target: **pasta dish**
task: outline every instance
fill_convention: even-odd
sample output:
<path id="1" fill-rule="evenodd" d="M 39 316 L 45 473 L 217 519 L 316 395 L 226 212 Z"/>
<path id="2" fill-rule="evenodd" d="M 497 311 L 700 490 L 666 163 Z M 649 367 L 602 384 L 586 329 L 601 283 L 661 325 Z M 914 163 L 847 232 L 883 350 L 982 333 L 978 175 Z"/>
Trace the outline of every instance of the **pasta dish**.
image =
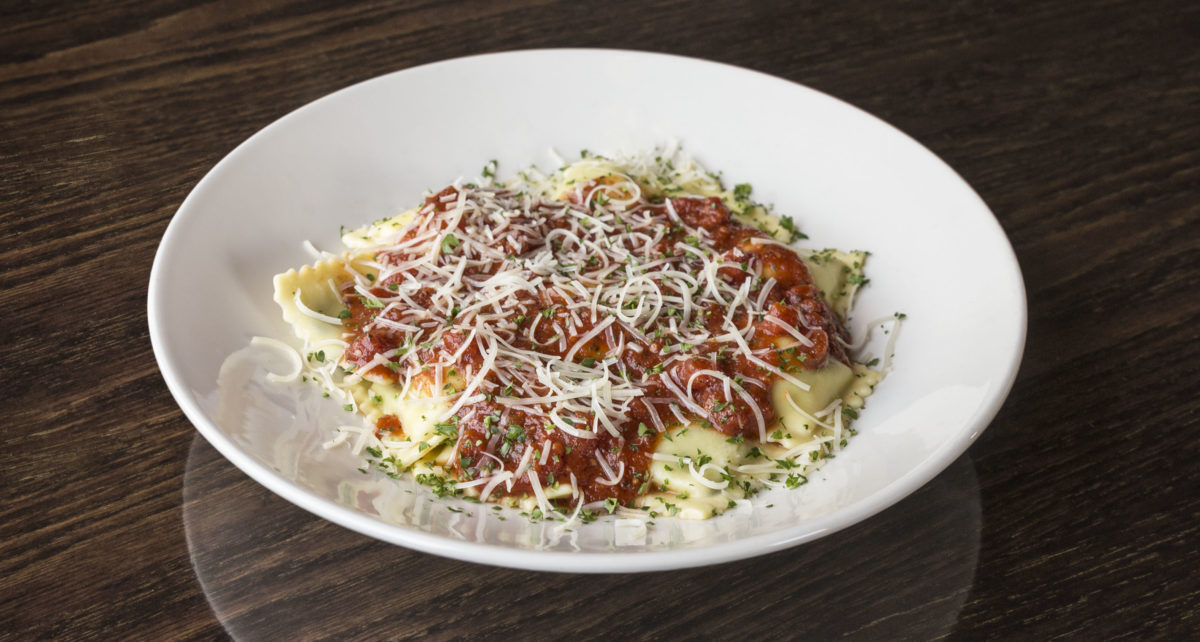
<path id="1" fill-rule="evenodd" d="M 369 457 L 369 466 L 392 476 L 412 475 L 440 496 L 458 496 L 520 507 L 535 519 L 626 515 L 707 518 L 764 489 L 800 487 L 814 470 L 849 442 L 854 419 L 888 365 L 855 363 L 845 322 L 863 277 L 864 252 L 795 249 L 792 243 L 805 238 L 794 222 L 755 202 L 748 184 L 727 191 L 719 179 L 680 153 L 662 152 L 617 159 L 583 153 L 580 159 L 547 174 L 530 168 L 501 183 L 491 162 L 477 183 L 458 182 L 425 197 L 416 207 L 343 234 L 344 254 L 321 253 L 314 264 L 275 277 L 275 299 L 303 345 L 296 377 L 320 386 L 362 420 L 339 427 L 329 447 L 346 444 Z"/>

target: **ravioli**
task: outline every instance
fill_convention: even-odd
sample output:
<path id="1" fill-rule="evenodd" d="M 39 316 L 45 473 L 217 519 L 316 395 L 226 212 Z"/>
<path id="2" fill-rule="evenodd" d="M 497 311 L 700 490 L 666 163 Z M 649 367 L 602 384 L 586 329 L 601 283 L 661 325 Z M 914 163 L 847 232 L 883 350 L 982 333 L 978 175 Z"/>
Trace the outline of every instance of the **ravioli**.
<path id="1" fill-rule="evenodd" d="M 302 346 L 307 375 L 365 419 L 371 465 L 393 475 L 412 473 L 440 495 L 464 495 L 521 506 L 535 519 L 620 514 L 700 519 L 711 517 L 765 488 L 794 488 L 849 440 L 851 423 L 882 374 L 850 359 L 844 323 L 863 278 L 864 252 L 793 249 L 797 226 L 752 200 L 748 186 L 730 188 L 681 154 L 614 159 L 588 155 L 546 176 L 532 169 L 502 184 L 494 181 L 494 164 L 485 169 L 486 185 L 457 183 L 426 197 L 420 206 L 342 234 L 347 252 L 275 277 L 275 299 Z"/>

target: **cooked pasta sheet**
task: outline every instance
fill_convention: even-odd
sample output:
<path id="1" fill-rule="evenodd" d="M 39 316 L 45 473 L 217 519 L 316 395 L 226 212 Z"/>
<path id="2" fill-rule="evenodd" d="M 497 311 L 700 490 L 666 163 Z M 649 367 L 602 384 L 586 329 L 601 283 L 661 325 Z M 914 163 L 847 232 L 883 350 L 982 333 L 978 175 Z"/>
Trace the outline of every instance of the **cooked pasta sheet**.
<path id="1" fill-rule="evenodd" d="M 478 183 L 459 182 L 424 197 L 416 207 L 343 234 L 345 251 L 275 277 L 275 299 L 302 345 L 303 379 L 321 387 L 359 417 L 336 429 L 329 445 L 357 448 L 379 469 L 393 476 L 412 475 L 438 493 L 518 506 L 535 519 L 591 519 L 607 513 L 652 517 L 707 518 L 766 488 L 795 488 L 851 439 L 851 424 L 882 373 L 852 360 L 845 322 L 863 278 L 864 252 L 797 249 L 803 236 L 791 218 L 775 216 L 753 200 L 748 184 L 726 189 L 718 179 L 681 154 L 660 152 L 616 159 L 587 155 L 548 174 L 530 168 L 501 183 L 491 162 Z"/>

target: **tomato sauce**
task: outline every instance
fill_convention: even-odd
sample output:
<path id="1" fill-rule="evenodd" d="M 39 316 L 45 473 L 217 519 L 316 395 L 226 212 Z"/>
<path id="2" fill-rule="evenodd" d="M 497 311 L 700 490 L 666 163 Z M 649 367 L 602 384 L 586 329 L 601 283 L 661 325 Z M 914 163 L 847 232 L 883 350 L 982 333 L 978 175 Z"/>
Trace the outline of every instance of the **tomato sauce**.
<path id="1" fill-rule="evenodd" d="M 635 335 L 615 323 L 573 352 L 572 361 L 601 360 L 623 345 L 618 364 L 645 394 L 633 401 L 616 434 L 598 428 L 595 439 L 576 438 L 542 418 L 508 407 L 491 397 L 459 411 L 455 427 L 460 438 L 454 461 L 447 464 L 455 478 L 468 482 L 503 470 L 516 471 L 523 460 L 544 487 L 575 484 L 586 503 L 614 498 L 624 506 L 651 490 L 649 471 L 652 453 L 662 436 L 659 428 L 680 425 L 677 413 L 730 436 L 759 437 L 760 425 L 751 403 L 767 427 L 776 419 L 768 393 L 779 375 L 749 358 L 731 341 L 711 340 L 696 346 L 681 345 L 664 322 Z M 827 306 L 799 255 L 761 232 L 736 221 L 720 199 L 687 197 L 640 205 L 647 212 L 701 231 L 713 252 L 724 260 L 716 275 L 736 289 L 749 282 L 749 299 L 762 302 L 763 313 L 751 319 L 743 306 L 729 318 L 737 328 L 754 328 L 747 343 L 759 360 L 788 374 L 822 367 L 830 357 L 847 363 L 843 343 L 848 337 L 837 315 Z M 447 331 L 435 345 L 412 345 L 411 336 L 372 322 L 378 317 L 400 319 L 405 306 L 383 306 L 378 299 L 390 297 L 405 275 L 399 274 L 372 285 L 369 297 L 350 289 L 343 292 L 343 325 L 349 344 L 343 361 L 359 369 L 390 350 L 416 351 L 425 364 L 462 351 L 456 363 L 464 372 L 476 372 L 483 360 L 478 340 L 464 347 L 469 332 L 458 328 Z M 515 347 L 562 357 L 602 319 L 579 314 L 572 318 L 557 291 L 522 292 L 523 313 L 513 316 Z M 728 309 L 710 300 L 694 309 L 688 323 L 705 328 L 715 337 L 723 333 Z M 695 243 L 684 226 L 667 226 L 655 249 L 662 256 L 679 256 L 678 243 Z M 531 252 L 546 246 L 546 240 L 527 235 L 498 238 L 494 248 L 508 254 Z M 425 200 L 439 214 L 453 206 L 459 190 L 449 187 Z M 498 495 L 531 495 L 531 482 L 524 474 L 507 487 L 503 483 L 493 491 Z M 405 372 L 385 364 L 371 368 L 372 377 L 401 382 Z M 545 219 L 528 218 L 516 222 L 548 232 L 558 228 L 548 208 Z M 679 405 L 665 377 L 686 392 L 703 413 Z M 409 296 L 417 306 L 431 306 L 436 291 L 424 287 Z M 379 432 L 401 433 L 403 428 L 395 417 L 385 416 L 378 423 Z M 395 265 L 413 258 L 401 251 L 378 254 L 378 261 Z M 690 256 L 684 259 L 696 272 L 703 268 L 700 259 Z M 486 278 L 490 270 L 481 268 L 464 276 Z M 499 388 L 503 383 L 491 372 L 485 378 Z M 682 324 L 678 310 L 664 314 Z M 799 342 L 788 328 L 803 334 L 807 341 Z M 670 354 L 687 355 L 666 364 Z M 576 417 L 588 426 L 595 417 Z"/>

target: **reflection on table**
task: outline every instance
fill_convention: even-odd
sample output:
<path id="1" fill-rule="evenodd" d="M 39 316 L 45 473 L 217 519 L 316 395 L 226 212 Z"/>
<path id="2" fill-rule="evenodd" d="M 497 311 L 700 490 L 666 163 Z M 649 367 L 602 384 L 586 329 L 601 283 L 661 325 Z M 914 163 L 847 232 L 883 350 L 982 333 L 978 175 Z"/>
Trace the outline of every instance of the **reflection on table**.
<path id="1" fill-rule="evenodd" d="M 443 636 L 467 630 L 495 634 L 536 631 L 541 635 L 638 630 L 647 635 L 699 634 L 882 637 L 932 638 L 952 631 L 973 579 L 978 560 L 981 522 L 980 496 L 973 462 L 965 455 L 933 481 L 896 506 L 863 523 L 817 541 L 761 557 L 715 566 L 662 573 L 607 575 L 540 574 L 443 559 L 366 538 L 303 512 L 242 475 L 198 435 L 191 446 L 185 479 L 183 520 L 195 573 L 217 617 L 234 638 L 252 640 L 324 635 Z M 705 612 L 725 610 L 726 616 L 706 623 Z M 540 618 L 550 613 L 578 613 L 578 618 Z"/>

